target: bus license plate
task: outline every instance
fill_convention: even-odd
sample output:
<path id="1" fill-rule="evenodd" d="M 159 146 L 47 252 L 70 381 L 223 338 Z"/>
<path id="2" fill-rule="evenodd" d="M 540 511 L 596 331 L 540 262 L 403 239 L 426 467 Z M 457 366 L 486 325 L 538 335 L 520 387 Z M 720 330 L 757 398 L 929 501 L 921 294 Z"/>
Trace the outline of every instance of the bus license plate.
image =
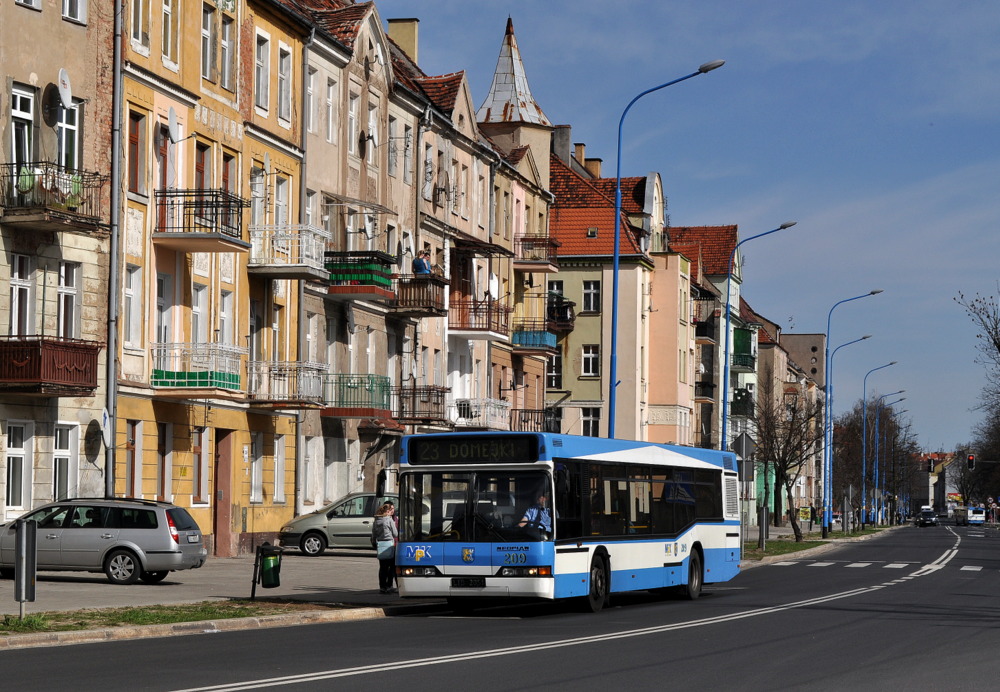
<path id="1" fill-rule="evenodd" d="M 460 588 L 483 588 L 486 586 L 485 581 L 485 577 L 469 577 L 465 578 L 451 578 L 451 587 Z"/>

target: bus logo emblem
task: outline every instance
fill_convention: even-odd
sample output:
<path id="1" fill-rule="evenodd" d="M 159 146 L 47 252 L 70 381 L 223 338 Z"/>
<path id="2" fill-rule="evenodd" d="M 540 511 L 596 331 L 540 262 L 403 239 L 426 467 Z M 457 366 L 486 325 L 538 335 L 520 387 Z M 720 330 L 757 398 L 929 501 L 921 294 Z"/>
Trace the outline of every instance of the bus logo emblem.
<path id="1" fill-rule="evenodd" d="M 470 547 L 471 548 L 462 548 L 462 557 L 463 561 L 469 563 L 474 562 L 474 553 L 475 549 Z"/>
<path id="2" fill-rule="evenodd" d="M 429 547 L 425 546 L 407 546 L 406 551 L 406 557 L 411 558 L 418 562 L 422 559 L 431 557 Z"/>

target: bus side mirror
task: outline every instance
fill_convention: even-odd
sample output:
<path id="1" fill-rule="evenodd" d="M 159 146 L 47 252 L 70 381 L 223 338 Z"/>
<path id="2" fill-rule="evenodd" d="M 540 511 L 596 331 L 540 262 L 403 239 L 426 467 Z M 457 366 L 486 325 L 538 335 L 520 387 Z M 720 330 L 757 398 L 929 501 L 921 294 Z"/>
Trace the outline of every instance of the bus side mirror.
<path id="1" fill-rule="evenodd" d="M 387 478 L 387 472 L 384 468 L 378 472 L 377 476 L 376 485 L 376 496 L 380 498 L 385 495 L 385 491 Z"/>

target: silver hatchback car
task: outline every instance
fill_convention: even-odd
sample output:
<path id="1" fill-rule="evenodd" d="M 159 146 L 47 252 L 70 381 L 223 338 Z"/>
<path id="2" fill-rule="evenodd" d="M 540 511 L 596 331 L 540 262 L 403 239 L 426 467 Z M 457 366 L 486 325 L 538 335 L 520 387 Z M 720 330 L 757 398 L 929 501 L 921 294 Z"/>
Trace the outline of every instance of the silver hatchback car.
<path id="1" fill-rule="evenodd" d="M 49 503 L 26 514 L 21 518 L 37 522 L 37 568 L 41 570 L 103 572 L 113 584 L 132 584 L 139 580 L 150 584 L 162 581 L 170 571 L 202 567 L 208 558 L 201 529 L 185 509 L 169 503 L 150 500 L 123 498 L 102 499 L 84 498 Z M 15 553 L 15 521 L 0 527 L 0 577 L 14 577 Z"/>
<path id="2" fill-rule="evenodd" d="M 309 514 L 298 516 L 282 527 L 279 536 L 279 544 L 283 547 L 299 548 L 303 554 L 310 556 L 321 555 L 328 547 L 339 548 L 371 548 L 371 532 L 374 513 L 380 505 L 389 500 L 398 505 L 398 495 L 377 496 L 373 493 L 354 493 L 340 499 Z"/>

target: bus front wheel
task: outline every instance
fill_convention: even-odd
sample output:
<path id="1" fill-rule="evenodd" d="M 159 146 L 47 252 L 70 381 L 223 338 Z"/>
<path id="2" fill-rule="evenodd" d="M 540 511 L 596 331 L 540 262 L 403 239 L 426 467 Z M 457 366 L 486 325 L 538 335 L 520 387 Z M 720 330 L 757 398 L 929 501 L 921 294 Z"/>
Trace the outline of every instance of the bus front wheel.
<path id="1" fill-rule="evenodd" d="M 599 612 L 607 604 L 609 593 L 609 569 L 606 557 L 602 554 L 594 554 L 590 568 L 588 594 L 586 598 L 587 606 L 590 612 Z"/>
<path id="2" fill-rule="evenodd" d="M 689 570 L 687 584 L 682 587 L 682 592 L 684 597 L 689 600 L 695 600 L 700 596 L 703 583 L 703 578 L 702 563 L 700 553 L 695 550 L 691 553 L 689 560 Z"/>

